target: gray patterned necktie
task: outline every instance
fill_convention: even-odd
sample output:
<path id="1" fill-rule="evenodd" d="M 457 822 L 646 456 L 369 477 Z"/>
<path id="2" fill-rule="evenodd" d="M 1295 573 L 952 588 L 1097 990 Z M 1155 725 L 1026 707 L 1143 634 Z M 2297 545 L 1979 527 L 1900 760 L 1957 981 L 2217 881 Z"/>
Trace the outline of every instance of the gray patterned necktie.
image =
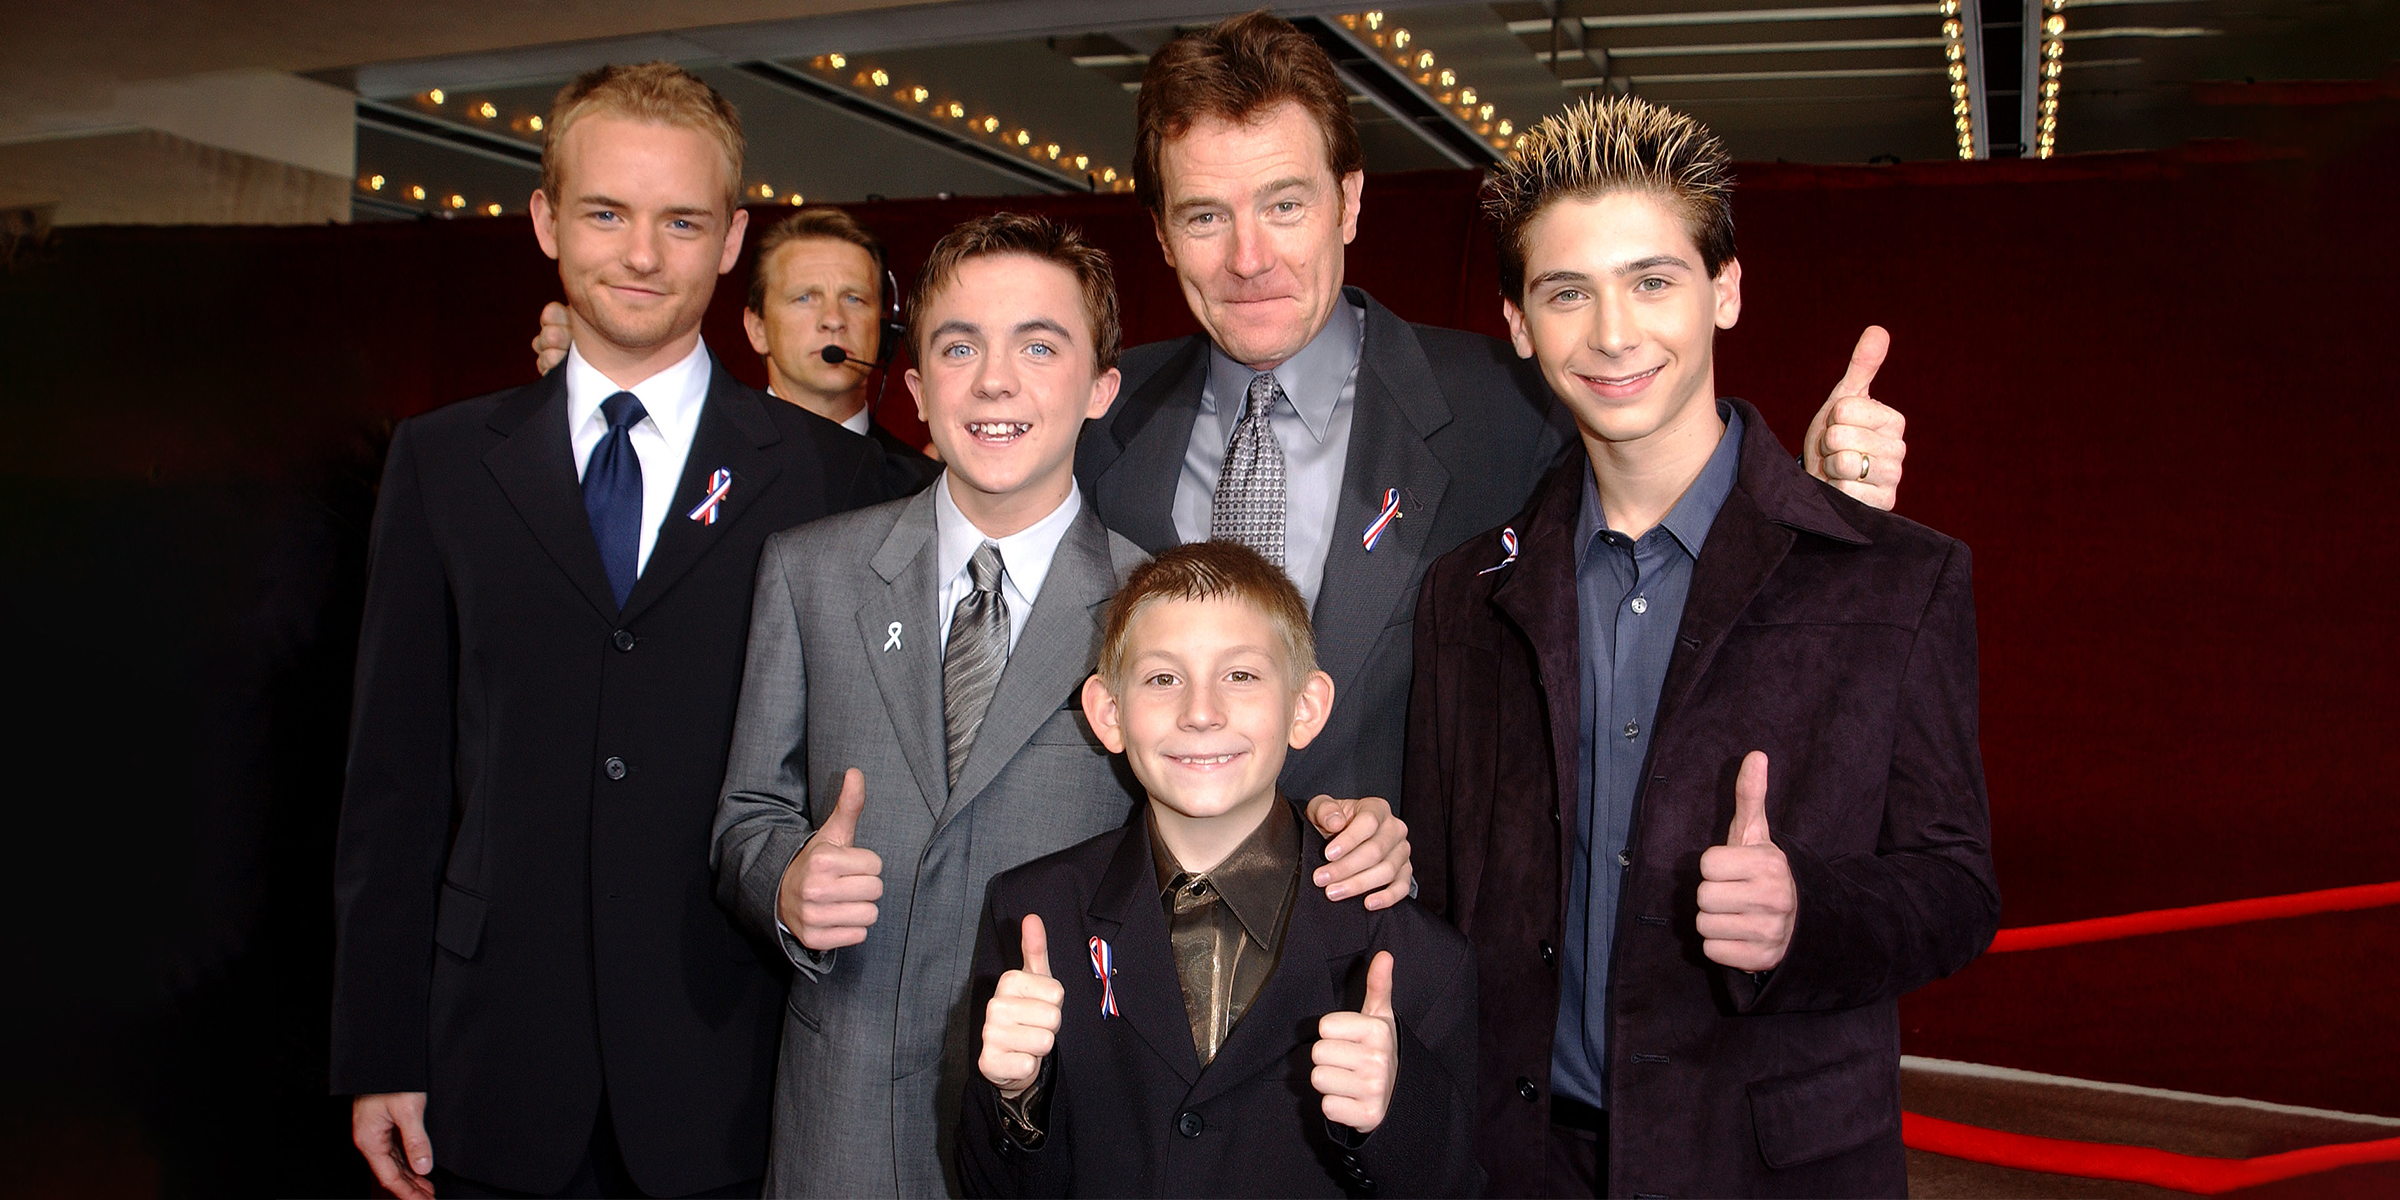
<path id="1" fill-rule="evenodd" d="M 1284 563 L 1286 497 L 1284 452 L 1269 422 L 1271 410 L 1285 396 L 1272 373 L 1259 373 L 1250 383 L 1243 412 L 1235 427 L 1212 500 L 1210 539 L 1231 541 L 1248 546 L 1279 567 Z"/>
<path id="2" fill-rule="evenodd" d="M 1010 619 L 1005 600 L 999 590 L 1004 567 L 998 545 L 986 540 L 974 553 L 968 565 L 972 589 L 954 608 L 943 661 L 943 710 L 945 725 L 948 780 L 955 787 L 1007 660 Z"/>

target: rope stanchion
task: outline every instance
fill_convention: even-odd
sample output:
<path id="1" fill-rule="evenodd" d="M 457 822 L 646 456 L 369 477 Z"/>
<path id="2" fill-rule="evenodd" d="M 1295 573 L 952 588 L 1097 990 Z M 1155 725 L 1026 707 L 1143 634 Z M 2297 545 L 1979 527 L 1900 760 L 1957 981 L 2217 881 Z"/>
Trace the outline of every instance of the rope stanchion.
<path id="1" fill-rule="evenodd" d="M 2023 951 L 2256 921 L 2371 908 L 2400 904 L 2400 881 L 2339 888 L 2001 930 L 1986 953 Z"/>
<path id="2" fill-rule="evenodd" d="M 2328 1145 L 2245 1159 L 2223 1159 L 2179 1154 L 2145 1147 L 2082 1142 L 1997 1131 L 1904 1112 L 1903 1141 L 1911 1149 L 2018 1170 L 2138 1183 L 2202 1195 L 2213 1195 L 2357 1165 L 2400 1161 L 2400 1138 Z"/>

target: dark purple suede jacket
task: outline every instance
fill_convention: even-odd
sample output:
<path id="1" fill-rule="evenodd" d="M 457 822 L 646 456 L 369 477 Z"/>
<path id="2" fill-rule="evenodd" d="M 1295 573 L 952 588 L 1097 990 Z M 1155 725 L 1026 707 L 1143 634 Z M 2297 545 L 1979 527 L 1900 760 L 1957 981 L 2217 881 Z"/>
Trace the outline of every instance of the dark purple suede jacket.
<path id="1" fill-rule="evenodd" d="M 1969 550 L 1959 541 L 1854 501 L 1802 472 L 1753 407 L 1732 400 L 1746 421 L 1738 478 L 1699 556 L 1659 702 L 1629 843 L 1609 985 L 1610 1195 L 1905 1195 L 1898 1089 L 1898 996 L 1964 966 L 1990 942 L 1999 920 L 1978 734 L 1977 656 Z M 1472 539 L 1430 568 L 1418 607 L 1403 804 L 1425 903 L 1452 920 L 1474 943 L 1481 978 L 1477 1147 L 1494 1195 L 1539 1194 L 1549 1122 L 1549 1076 L 1560 983 L 1556 970 L 1575 835 L 1579 692 L 1574 537 L 1586 456 L 1571 451 L 1511 524 L 1518 552 L 1507 566 L 1500 531 Z M 1770 755 L 1768 822 L 1798 882 L 1798 923 L 1785 960 L 1763 980 L 1707 961 L 1695 925 L 1700 853 L 1726 839 L 1738 764 L 1754 748 Z"/>

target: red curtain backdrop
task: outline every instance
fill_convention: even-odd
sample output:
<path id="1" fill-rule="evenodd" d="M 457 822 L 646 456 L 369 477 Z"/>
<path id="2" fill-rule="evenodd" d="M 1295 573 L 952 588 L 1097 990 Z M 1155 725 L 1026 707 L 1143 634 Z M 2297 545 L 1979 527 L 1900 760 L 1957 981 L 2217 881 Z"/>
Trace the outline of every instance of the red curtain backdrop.
<path id="1" fill-rule="evenodd" d="M 1720 390 L 1754 400 L 1793 447 L 1868 323 L 1889 327 L 1894 349 L 1874 391 L 1910 418 L 1902 513 L 1965 539 L 1975 550 L 1983 671 L 1983 735 L 2008 926 L 2400 879 L 2400 730 L 2395 723 L 2395 445 L 2388 414 L 2400 392 L 2390 325 L 2400 310 L 2400 125 L 2385 105 L 2304 150 L 2266 152 L 2240 143 L 2033 163 L 1741 167 L 1736 207 L 1746 298 L 1741 324 L 1718 338 Z M 14 436 L 0 450 L 13 495 L 45 496 L 43 546 L 92 528 L 71 499 L 120 489 L 248 485 L 370 470 L 376 428 L 447 401 L 528 380 L 536 311 L 559 290 L 523 219 L 285 229 L 68 230 L 0 275 L 0 382 Z M 1909 1051 L 2129 1082 L 2400 1116 L 2393 1030 L 2400 1024 L 2400 909 L 2383 909 L 1991 957 L 1903 1005 Z M 1501 332 L 1491 255 L 1468 172 L 1370 179 L 1348 277 L 1409 319 Z M 1194 328 L 1142 211 L 1128 196 L 1009 200 L 1078 224 L 1116 256 L 1129 344 Z M 885 237 L 904 284 L 941 231 L 999 201 L 865 203 L 852 210 Z M 706 336 L 734 372 L 763 382 L 737 322 L 746 264 L 720 286 Z M 893 381 L 882 414 L 896 429 L 916 429 L 905 389 Z"/>

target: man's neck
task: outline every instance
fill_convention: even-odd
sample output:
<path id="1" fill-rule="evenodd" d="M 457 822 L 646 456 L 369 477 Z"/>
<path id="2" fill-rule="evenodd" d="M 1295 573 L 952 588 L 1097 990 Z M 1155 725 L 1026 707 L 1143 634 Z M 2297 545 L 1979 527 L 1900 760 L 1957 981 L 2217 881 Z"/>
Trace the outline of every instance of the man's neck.
<path id="1" fill-rule="evenodd" d="M 1255 832 L 1268 816 L 1271 804 L 1279 802 L 1272 786 L 1262 795 L 1248 799 L 1221 815 L 1204 818 L 1187 817 L 1153 798 L 1151 803 L 1155 832 L 1163 845 L 1183 871 L 1201 875 L 1215 868 Z"/>
<path id="2" fill-rule="evenodd" d="M 955 472 L 945 474 L 945 483 L 952 501 L 972 525 L 987 537 L 995 539 L 1011 536 L 1036 524 L 1056 511 L 1066 500 L 1075 483 L 1070 464 L 1050 478 L 1032 482 L 1009 493 L 996 495 L 981 492 L 965 483 Z"/>
<path id="3" fill-rule="evenodd" d="M 1664 519 L 1706 466 L 1726 430 L 1711 389 L 1693 400 L 1675 420 L 1643 437 L 1628 441 L 1612 441 L 1584 433 L 1584 440 L 1608 529 L 1637 540 Z"/>
<path id="4" fill-rule="evenodd" d="M 830 395 L 809 389 L 784 374 L 771 358 L 767 360 L 771 390 L 775 396 L 835 423 L 847 421 L 867 405 L 868 389 L 863 381 L 857 387 Z"/>
<path id="5" fill-rule="evenodd" d="M 638 348 L 619 347 L 605 339 L 592 324 L 570 309 L 570 319 L 574 347 L 588 365 L 621 389 L 630 389 L 684 360 L 699 342 L 700 332 L 697 326 L 673 335 L 657 345 Z"/>

